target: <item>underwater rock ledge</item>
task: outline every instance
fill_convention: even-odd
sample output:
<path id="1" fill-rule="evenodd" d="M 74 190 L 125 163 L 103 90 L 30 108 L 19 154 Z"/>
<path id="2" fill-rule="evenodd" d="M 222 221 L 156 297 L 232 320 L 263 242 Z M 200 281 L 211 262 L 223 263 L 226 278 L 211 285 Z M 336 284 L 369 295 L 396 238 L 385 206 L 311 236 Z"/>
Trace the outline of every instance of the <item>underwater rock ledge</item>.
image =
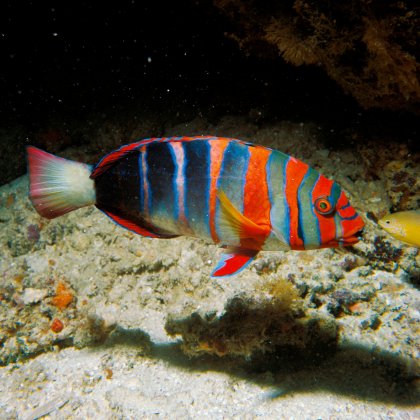
<path id="1" fill-rule="evenodd" d="M 214 6 L 231 20 L 233 28 L 229 36 L 237 41 L 240 47 L 245 53 L 270 58 L 280 55 L 286 61 L 296 66 L 307 65 L 321 66 L 332 80 L 342 87 L 345 92 L 353 96 L 362 107 L 398 110 L 404 110 L 420 114 L 420 59 L 418 46 L 420 41 L 417 29 L 420 25 L 420 9 L 416 1 L 408 1 L 374 2 L 366 0 L 355 0 L 339 2 L 297 0 L 285 2 L 271 2 L 267 5 L 263 2 L 244 0 L 213 0 Z"/>
<path id="2" fill-rule="evenodd" d="M 173 396 L 172 390 L 197 388 L 196 381 L 205 381 L 197 391 L 211 396 L 210 405 L 226 407 L 214 395 L 232 396 L 230 402 L 244 397 L 243 389 L 249 387 L 249 399 L 262 391 L 279 415 L 289 397 L 293 404 L 308 396 L 316 401 L 342 400 L 350 406 L 376 413 L 389 403 L 393 413 L 409 410 L 420 400 L 418 350 L 420 254 L 416 248 L 406 246 L 386 234 L 374 221 L 392 208 L 401 209 L 416 205 L 418 185 L 415 181 L 411 191 L 388 191 L 385 185 L 400 187 L 402 179 L 413 178 L 416 169 L 405 146 L 390 143 L 386 149 L 374 142 L 371 147 L 328 148 L 314 125 L 283 122 L 261 127 L 250 123 L 246 118 L 229 116 L 214 126 L 202 118 L 167 128 L 164 135 L 207 133 L 223 134 L 252 141 L 293 154 L 340 183 L 367 222 L 363 240 L 350 249 L 326 249 L 303 252 L 262 252 L 259 258 L 236 277 L 222 280 L 209 277 L 220 252 L 218 248 L 193 239 L 150 240 L 121 229 L 94 208 L 81 209 L 55 220 L 41 219 L 28 200 L 28 181 L 26 175 L 0 188 L 0 353 L 2 393 L 11 413 L 22 413 L 22 403 L 34 407 L 46 398 L 39 389 L 53 381 L 55 387 L 62 384 L 69 402 L 60 411 L 91 418 L 83 411 L 98 394 L 112 406 L 100 409 L 141 417 L 145 405 L 166 414 L 172 406 L 167 394 L 177 402 L 185 399 Z M 73 149 L 67 155 L 90 161 L 97 149 Z M 93 138 L 94 144 L 110 144 L 109 130 Z M 203 408 L 198 398 L 184 410 Z M 159 389 L 149 398 L 149 388 Z M 157 395 L 159 407 L 150 403 Z M 383 170 L 382 162 L 394 163 Z M 233 401 L 230 408 L 240 410 Z"/>

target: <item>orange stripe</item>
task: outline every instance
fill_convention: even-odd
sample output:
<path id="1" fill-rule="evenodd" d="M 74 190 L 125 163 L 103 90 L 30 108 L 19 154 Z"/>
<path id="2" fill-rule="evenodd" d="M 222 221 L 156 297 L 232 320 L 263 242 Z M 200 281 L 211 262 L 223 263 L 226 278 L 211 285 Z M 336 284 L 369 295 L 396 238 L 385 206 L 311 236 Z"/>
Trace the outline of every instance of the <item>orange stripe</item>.
<path id="1" fill-rule="evenodd" d="M 320 232 L 320 244 L 322 248 L 322 245 L 335 239 L 336 231 L 335 221 L 333 216 L 325 216 L 318 214 L 315 209 L 314 213 L 318 219 Z M 321 175 L 318 180 L 314 187 L 312 194 L 312 203 L 321 196 L 325 196 L 330 197 L 331 191 L 333 185 L 333 181 L 328 179 Z"/>
<path id="2" fill-rule="evenodd" d="M 262 235 L 251 239 L 241 239 L 241 246 L 253 249 L 261 249 L 271 230 L 270 212 L 271 208 L 268 189 L 266 167 L 271 151 L 265 148 L 259 147 L 249 147 L 250 156 L 244 184 L 244 200 L 243 215 L 261 227 L 266 227 L 266 232 Z"/>
<path id="3" fill-rule="evenodd" d="M 216 230 L 215 224 L 217 183 L 220 173 L 223 159 L 223 155 L 226 148 L 230 140 L 224 138 L 220 138 L 217 140 L 209 141 L 210 149 L 210 176 L 209 199 L 209 219 L 210 233 L 212 238 L 215 243 L 219 243 L 219 239 Z"/>
<path id="4" fill-rule="evenodd" d="M 355 219 L 347 220 L 342 220 L 341 223 L 342 229 L 345 234 L 348 235 L 354 234 L 363 228 L 364 224 L 363 220 L 359 214 Z"/>
<path id="5" fill-rule="evenodd" d="M 289 221 L 290 225 L 289 234 L 289 241 L 291 249 L 300 250 L 304 250 L 304 245 L 303 240 L 298 235 L 299 212 L 298 201 L 298 190 L 301 183 L 309 168 L 308 165 L 292 157 L 291 156 L 287 163 L 286 170 L 286 178 L 285 193 L 287 202 L 289 209 Z"/>
<path id="6" fill-rule="evenodd" d="M 340 196 L 337 202 L 336 209 L 340 217 L 345 218 L 353 217 L 356 213 L 355 209 L 350 205 L 349 206 L 349 201 L 344 193 L 345 192 L 341 192 Z M 345 207 L 344 209 L 342 208 Z"/>

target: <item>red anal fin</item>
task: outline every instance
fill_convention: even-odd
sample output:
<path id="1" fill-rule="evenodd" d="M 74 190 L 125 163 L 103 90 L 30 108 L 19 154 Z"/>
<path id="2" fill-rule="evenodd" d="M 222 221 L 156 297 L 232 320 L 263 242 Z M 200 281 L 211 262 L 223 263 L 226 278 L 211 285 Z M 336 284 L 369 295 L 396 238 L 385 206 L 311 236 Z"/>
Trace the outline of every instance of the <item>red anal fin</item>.
<path id="1" fill-rule="evenodd" d="M 258 251 L 254 250 L 236 248 L 234 249 L 231 248 L 226 250 L 222 255 L 216 267 L 210 276 L 215 277 L 220 277 L 229 276 L 237 274 L 245 268 L 255 257 L 258 253 Z"/>
<path id="2" fill-rule="evenodd" d="M 174 238 L 180 235 L 174 235 L 158 233 L 140 226 L 134 222 L 130 220 L 123 217 L 117 215 L 109 211 L 101 210 L 117 224 L 133 232 L 145 237 L 154 238 Z"/>

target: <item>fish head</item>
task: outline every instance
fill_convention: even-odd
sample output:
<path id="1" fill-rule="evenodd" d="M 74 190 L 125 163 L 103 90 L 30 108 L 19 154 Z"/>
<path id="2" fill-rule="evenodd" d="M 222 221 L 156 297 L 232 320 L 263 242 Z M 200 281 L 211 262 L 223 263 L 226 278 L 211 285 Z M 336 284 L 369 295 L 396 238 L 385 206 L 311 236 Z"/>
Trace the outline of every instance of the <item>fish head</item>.
<path id="1" fill-rule="evenodd" d="M 411 246 L 414 246 L 420 249 L 420 209 L 416 210 L 412 210 L 397 212 L 392 214 L 388 214 L 378 221 L 378 224 L 387 232 L 395 238 Z"/>
<path id="2" fill-rule="evenodd" d="M 405 231 L 403 226 L 396 216 L 391 214 L 388 214 L 388 215 L 379 220 L 378 223 L 384 230 L 398 238 L 401 238 L 405 236 Z"/>
<path id="3" fill-rule="evenodd" d="M 307 243 L 309 238 L 304 238 L 305 249 L 316 248 L 329 248 L 353 245 L 361 239 L 361 234 L 364 227 L 364 222 L 361 217 L 350 203 L 345 193 L 337 183 L 324 177 L 320 175 L 312 191 L 311 197 L 309 198 L 311 211 L 312 223 L 316 226 L 315 230 L 317 234 L 312 236 L 314 243 Z"/>

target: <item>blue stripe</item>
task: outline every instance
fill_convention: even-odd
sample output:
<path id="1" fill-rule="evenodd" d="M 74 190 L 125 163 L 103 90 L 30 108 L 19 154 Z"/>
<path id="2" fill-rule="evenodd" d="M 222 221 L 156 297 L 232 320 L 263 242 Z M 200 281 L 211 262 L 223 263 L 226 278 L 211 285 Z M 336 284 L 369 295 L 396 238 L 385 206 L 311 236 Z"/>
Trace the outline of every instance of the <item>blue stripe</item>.
<path id="1" fill-rule="evenodd" d="M 207 238 L 210 236 L 209 217 L 209 204 L 210 172 L 210 146 L 208 141 L 199 140 L 199 141 L 184 142 L 185 174 L 185 207 L 188 212 L 188 220 L 189 226 L 192 230 L 194 235 L 203 238 Z"/>
<path id="2" fill-rule="evenodd" d="M 244 208 L 244 194 L 246 174 L 248 167 L 250 155 L 248 146 L 238 142 L 230 141 L 224 152 L 220 173 L 216 187 L 218 191 L 223 191 L 234 206 L 242 213 Z M 217 221 L 220 216 L 220 204 L 217 199 L 216 210 L 216 231 L 220 239 L 222 239 L 220 229 L 219 231 Z"/>
<path id="3" fill-rule="evenodd" d="M 266 167 L 267 181 L 267 185 L 269 186 L 268 191 L 269 198 L 270 204 L 270 209 L 272 209 L 274 205 L 274 199 L 272 190 L 271 185 L 271 164 L 272 153 L 271 153 L 269 158 L 267 161 Z M 271 219 L 271 214 L 270 217 Z"/>
<path id="4" fill-rule="evenodd" d="M 304 216 L 301 203 L 302 198 L 301 195 L 301 191 L 306 181 L 310 175 L 311 170 L 309 167 L 303 179 L 302 180 L 297 192 L 298 215 L 298 236 L 303 240 L 304 246 L 307 244 L 307 241 L 305 233 L 303 226 L 304 222 L 303 216 L 304 218 Z M 303 197 L 304 200 L 306 200 L 306 197 Z"/>
<path id="5" fill-rule="evenodd" d="M 146 213 L 150 211 L 151 205 L 151 190 L 149 186 L 148 177 L 147 153 L 147 145 L 145 151 L 139 153 L 138 163 L 139 169 L 139 180 L 140 178 L 139 187 L 140 191 L 139 198 L 140 213 Z M 146 204 L 144 200 L 145 192 L 143 187 L 145 183 L 148 193 L 148 200 Z M 145 179 L 143 176 L 143 159 L 144 161 L 144 167 Z"/>
<path id="6" fill-rule="evenodd" d="M 179 228 L 178 221 L 174 219 L 174 198 L 175 192 L 173 188 L 173 178 L 175 175 L 175 167 L 171 153 L 171 146 L 167 143 L 150 143 L 147 147 L 147 177 L 150 195 L 150 221 L 157 226 L 172 232 Z"/>
<path id="7" fill-rule="evenodd" d="M 250 152 L 248 147 L 246 147 L 244 155 L 244 161 L 241 176 L 240 174 L 240 178 L 242 181 L 242 185 L 241 192 L 242 190 L 241 208 L 241 212 L 243 215 L 244 209 L 244 201 L 245 193 L 246 175 L 248 170 L 250 158 Z"/>
<path id="8" fill-rule="evenodd" d="M 335 207 L 339 197 L 341 193 L 341 189 L 334 181 L 331 193 L 329 199 L 332 206 Z"/>
<path id="9" fill-rule="evenodd" d="M 358 217 L 357 211 L 353 216 L 348 217 L 344 217 L 340 216 L 341 220 L 352 220 Z"/>
<path id="10" fill-rule="evenodd" d="M 321 238 L 319 221 L 317 216 L 315 212 L 314 204 L 312 201 L 313 192 L 321 176 L 322 175 L 318 174 L 318 177 L 309 195 L 309 199 L 311 203 L 311 206 L 310 206 L 312 214 L 313 220 L 315 221 L 318 244 L 321 244 Z"/>
<path id="11" fill-rule="evenodd" d="M 185 145 L 189 143 L 181 142 L 184 156 L 183 161 L 183 165 L 181 169 L 181 176 L 183 180 L 184 188 L 184 195 L 183 199 L 184 213 L 185 218 L 188 222 L 189 218 L 189 209 L 187 203 L 187 199 L 188 187 L 186 177 L 187 156 L 186 154 Z"/>
<path id="12" fill-rule="evenodd" d="M 178 203 L 179 199 L 179 195 L 177 185 L 177 175 L 179 166 L 177 160 L 175 152 L 171 145 L 169 145 L 169 150 L 172 157 L 173 162 L 174 166 L 174 172 L 172 182 L 174 197 L 174 207 L 173 211 L 174 215 L 174 219 L 176 222 L 179 218 L 179 207 Z M 177 138 L 171 138 L 167 140 L 172 140 Z M 184 169 L 181 170 L 184 171 Z"/>
<path id="13" fill-rule="evenodd" d="M 139 153 L 138 159 L 139 177 L 139 208 L 140 212 L 143 212 L 144 204 L 143 205 L 144 199 L 143 182 L 142 163 L 142 153 Z"/>
<path id="14" fill-rule="evenodd" d="M 287 167 L 288 163 L 290 160 L 290 156 L 289 156 L 283 167 L 283 192 L 285 208 L 285 228 L 286 236 L 284 236 L 285 240 L 287 240 L 287 241 L 290 246 L 290 210 L 289 206 L 287 202 L 285 193 L 287 182 Z"/>
<path id="15" fill-rule="evenodd" d="M 246 146 L 244 146 L 236 142 L 231 141 L 225 149 L 224 151 L 220 173 L 217 183 L 217 190 L 225 192 L 232 204 L 241 212 L 243 212 L 243 203 L 244 181 L 249 159 L 249 152 Z"/>
<path id="16" fill-rule="evenodd" d="M 298 189 L 298 208 L 299 212 L 298 217 L 298 233 L 302 240 L 303 240 L 305 249 L 311 249 L 318 248 L 320 244 L 319 237 L 319 224 L 318 219 L 314 213 L 314 208 L 312 201 L 312 194 L 314 186 L 319 178 L 319 173 L 311 168 L 308 168 L 307 172 L 302 180 L 301 184 Z"/>
<path id="17" fill-rule="evenodd" d="M 273 229 L 281 234 L 287 245 L 290 245 L 289 240 L 289 231 L 290 227 L 289 210 L 286 202 L 285 191 L 286 181 L 285 183 L 286 165 L 290 158 L 289 156 L 273 149 L 268 160 L 267 173 L 269 196 L 269 200 L 271 205 L 270 214 L 270 221 Z M 274 233 L 271 233 L 267 241 L 266 239 L 266 244 L 273 242 L 269 249 L 275 249 L 277 239 Z"/>
<path id="18" fill-rule="evenodd" d="M 203 217 L 205 217 L 206 234 L 210 237 L 211 237 L 210 226 L 210 182 L 211 184 L 210 173 L 211 162 L 210 155 L 210 147 L 211 147 L 208 141 L 205 142 L 207 148 L 206 153 L 206 163 L 204 166 L 206 173 L 206 177 L 207 181 L 205 191 L 205 210 L 203 214 Z"/>
<path id="19" fill-rule="evenodd" d="M 341 193 L 341 188 L 334 181 L 332 188 L 330 196 L 328 197 L 331 204 L 335 210 L 336 206 L 338 200 Z M 342 233 L 341 228 L 341 223 L 338 222 L 334 216 L 335 228 L 335 234 L 336 238 L 341 237 Z"/>

